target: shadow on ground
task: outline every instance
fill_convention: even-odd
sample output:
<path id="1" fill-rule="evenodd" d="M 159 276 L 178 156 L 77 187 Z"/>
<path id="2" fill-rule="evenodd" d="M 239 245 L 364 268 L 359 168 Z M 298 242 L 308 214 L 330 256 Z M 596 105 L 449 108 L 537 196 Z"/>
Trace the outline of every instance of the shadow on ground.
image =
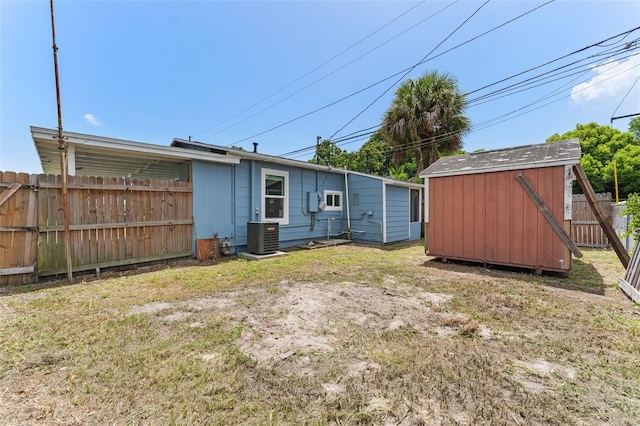
<path id="1" fill-rule="evenodd" d="M 439 258 L 432 258 L 422 263 L 425 267 L 434 269 L 502 278 L 513 278 L 522 279 L 551 287 L 584 292 L 604 296 L 606 285 L 602 276 L 593 265 L 577 259 L 573 259 L 573 267 L 569 273 L 561 273 L 545 271 L 541 275 L 537 275 L 533 269 L 521 268 L 448 259 L 446 263 Z"/>

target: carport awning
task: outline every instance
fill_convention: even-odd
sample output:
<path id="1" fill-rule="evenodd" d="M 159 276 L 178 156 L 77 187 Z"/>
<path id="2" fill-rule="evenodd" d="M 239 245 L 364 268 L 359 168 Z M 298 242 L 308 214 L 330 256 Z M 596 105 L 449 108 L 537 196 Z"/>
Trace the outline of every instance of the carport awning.
<path id="1" fill-rule="evenodd" d="M 67 146 L 69 174 L 85 176 L 170 180 L 188 180 L 188 160 L 196 159 L 211 162 L 230 164 L 238 164 L 240 159 L 233 156 L 199 152 L 185 149 L 75 133 L 65 132 L 65 142 Z M 60 174 L 60 157 L 57 136 L 57 130 L 32 127 L 30 131 L 45 174 Z"/>
<path id="2" fill-rule="evenodd" d="M 162 158 L 147 156 L 143 158 L 141 155 L 119 153 L 107 150 L 91 149 L 76 145 L 69 149 L 75 152 L 75 170 L 69 170 L 69 174 L 74 175 L 110 177 L 128 177 L 142 179 L 149 179 L 172 180 L 187 176 L 188 171 L 187 160 L 170 160 Z M 60 156 L 57 142 L 52 144 L 36 141 L 36 146 L 41 162 L 44 174 L 60 174 Z"/>

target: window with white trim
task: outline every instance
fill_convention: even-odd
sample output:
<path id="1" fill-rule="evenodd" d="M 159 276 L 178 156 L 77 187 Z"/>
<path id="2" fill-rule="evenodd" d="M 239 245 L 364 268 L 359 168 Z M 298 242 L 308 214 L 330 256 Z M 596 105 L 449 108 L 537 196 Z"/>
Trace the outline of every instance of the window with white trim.
<path id="1" fill-rule="evenodd" d="M 262 204 L 263 220 L 277 222 L 283 224 L 288 224 L 289 220 L 288 206 L 289 202 L 288 187 L 289 173 L 285 171 L 266 169 L 262 169 Z"/>
<path id="2" fill-rule="evenodd" d="M 421 211 L 421 197 L 420 190 L 416 189 L 410 189 L 410 222 L 420 222 Z"/>
<path id="3" fill-rule="evenodd" d="M 343 193 L 344 192 L 340 191 L 324 190 L 325 200 L 325 211 L 342 211 L 343 203 Z"/>

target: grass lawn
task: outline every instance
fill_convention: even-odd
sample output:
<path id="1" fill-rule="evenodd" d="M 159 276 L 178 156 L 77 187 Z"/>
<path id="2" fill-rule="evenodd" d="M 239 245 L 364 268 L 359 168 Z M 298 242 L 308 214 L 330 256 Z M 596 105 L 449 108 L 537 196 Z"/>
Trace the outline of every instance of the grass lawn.
<path id="1" fill-rule="evenodd" d="M 396 425 L 557 424 L 634 425 L 640 418 L 640 309 L 617 288 L 617 278 L 625 274 L 613 251 L 586 250 L 567 276 L 549 274 L 538 277 L 527 271 L 438 262 L 426 256 L 420 243 L 383 247 L 350 245 L 290 252 L 287 256 L 252 262 L 231 258 L 219 263 L 164 266 L 142 273 L 112 273 L 110 277 L 68 285 L 46 284 L 0 288 L 0 425 L 246 424 L 339 425 L 366 424 Z"/>

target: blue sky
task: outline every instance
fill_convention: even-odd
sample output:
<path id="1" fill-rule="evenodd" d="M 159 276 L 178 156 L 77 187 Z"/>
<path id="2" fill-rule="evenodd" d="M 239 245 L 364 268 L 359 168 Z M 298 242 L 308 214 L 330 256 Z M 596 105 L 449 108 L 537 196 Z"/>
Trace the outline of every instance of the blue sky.
<path id="1" fill-rule="evenodd" d="M 572 130 L 577 123 L 597 122 L 608 126 L 611 116 L 640 113 L 640 67 L 640 29 L 478 92 L 483 87 L 640 26 L 640 1 L 570 1 L 558 0 L 476 39 L 471 39 L 545 3 L 541 1 L 491 1 L 483 7 L 480 1 L 126 1 L 58 0 L 54 3 L 64 130 L 169 146 L 172 138 L 189 138 L 217 145 L 234 145 L 252 149 L 252 142 L 259 142 L 259 152 L 276 155 L 315 145 L 316 136 L 336 139 L 377 125 L 392 99 L 396 80 L 425 57 L 429 59 L 405 75 L 414 78 L 431 69 L 457 77 L 460 89 L 472 101 L 467 111 L 475 130 L 464 138 L 465 150 L 488 149 L 542 142 L 551 135 Z M 42 171 L 29 131 L 29 125 L 56 128 L 57 122 L 49 1 L 0 1 L 0 170 L 38 173 Z M 563 66 L 564 73 L 524 86 L 524 90 L 480 98 L 490 92 Z M 367 138 L 339 145 L 354 152 Z M 629 119 L 614 121 L 616 127 L 627 131 Z M 308 151 L 292 158 L 307 160 L 314 154 Z"/>

